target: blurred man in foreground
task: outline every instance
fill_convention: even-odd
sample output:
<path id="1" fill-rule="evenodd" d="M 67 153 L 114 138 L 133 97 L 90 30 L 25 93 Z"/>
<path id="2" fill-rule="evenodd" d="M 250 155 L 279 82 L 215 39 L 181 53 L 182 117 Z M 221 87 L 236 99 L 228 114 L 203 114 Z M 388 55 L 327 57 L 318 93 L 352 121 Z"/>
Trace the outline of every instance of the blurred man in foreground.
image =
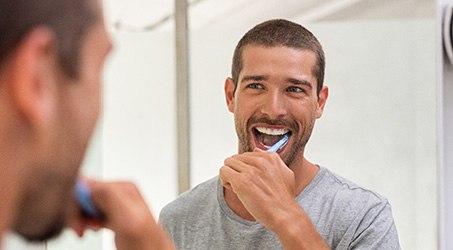
<path id="1" fill-rule="evenodd" d="M 103 220 L 90 219 L 82 216 L 74 199 L 74 186 L 85 151 L 99 115 L 100 105 L 100 77 L 104 61 L 111 48 L 111 44 L 105 29 L 100 0 L 0 0 L 0 201 L 0 233 L 12 230 L 32 241 L 42 241 L 56 235 L 66 226 L 72 226 L 80 236 L 87 227 L 105 227 L 114 231 L 117 249 L 172 249 L 171 243 L 156 222 L 137 188 L 132 183 L 104 183 L 91 180 L 86 181 L 92 192 L 93 203 L 103 212 Z"/>

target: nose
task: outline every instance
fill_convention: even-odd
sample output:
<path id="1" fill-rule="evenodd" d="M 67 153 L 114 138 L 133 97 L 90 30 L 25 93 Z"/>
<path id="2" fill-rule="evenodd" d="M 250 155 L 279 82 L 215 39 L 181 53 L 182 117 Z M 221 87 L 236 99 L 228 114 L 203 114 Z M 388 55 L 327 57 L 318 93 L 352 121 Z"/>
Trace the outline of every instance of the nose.
<path id="1" fill-rule="evenodd" d="M 273 91 L 267 93 L 263 101 L 261 108 L 261 112 L 266 115 L 271 119 L 277 119 L 287 114 L 287 105 L 286 100 L 283 94 L 278 91 Z"/>

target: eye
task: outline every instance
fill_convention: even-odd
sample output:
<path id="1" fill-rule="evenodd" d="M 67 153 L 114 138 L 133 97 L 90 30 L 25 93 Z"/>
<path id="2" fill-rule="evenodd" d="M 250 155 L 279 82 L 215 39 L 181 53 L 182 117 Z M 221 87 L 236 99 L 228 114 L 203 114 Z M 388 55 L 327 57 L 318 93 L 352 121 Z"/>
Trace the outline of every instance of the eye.
<path id="1" fill-rule="evenodd" d="M 263 89 L 263 85 L 258 83 L 250 83 L 252 84 L 248 84 L 247 87 L 247 88 L 256 89 Z"/>
<path id="2" fill-rule="evenodd" d="M 288 90 L 285 91 L 289 92 L 302 93 L 307 92 L 302 88 L 294 86 L 292 86 L 286 89 Z"/>

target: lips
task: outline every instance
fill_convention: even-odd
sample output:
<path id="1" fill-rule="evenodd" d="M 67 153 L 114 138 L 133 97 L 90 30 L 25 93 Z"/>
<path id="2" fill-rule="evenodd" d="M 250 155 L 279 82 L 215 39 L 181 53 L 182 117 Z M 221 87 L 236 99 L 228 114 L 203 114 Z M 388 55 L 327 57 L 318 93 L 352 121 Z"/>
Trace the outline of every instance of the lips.
<path id="1" fill-rule="evenodd" d="M 291 131 L 289 129 L 285 128 L 275 128 L 260 126 L 258 126 L 254 128 L 253 129 L 255 137 L 255 141 L 258 147 L 264 150 L 266 150 L 276 143 L 286 134 L 287 134 L 291 135 Z"/>

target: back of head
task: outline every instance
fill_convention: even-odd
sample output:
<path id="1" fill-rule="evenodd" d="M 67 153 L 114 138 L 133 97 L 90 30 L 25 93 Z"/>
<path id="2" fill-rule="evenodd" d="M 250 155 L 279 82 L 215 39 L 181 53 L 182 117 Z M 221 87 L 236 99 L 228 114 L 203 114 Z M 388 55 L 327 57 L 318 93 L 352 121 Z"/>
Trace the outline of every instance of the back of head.
<path id="1" fill-rule="evenodd" d="M 62 69 L 68 76 L 73 78 L 77 77 L 78 72 L 79 56 L 82 38 L 88 27 L 97 19 L 94 9 L 95 5 L 91 3 L 91 0 L 0 0 L 0 70 L 8 58 L 15 50 L 23 39 L 30 31 L 39 26 L 43 26 L 49 28 L 55 35 L 59 63 Z"/>
<path id="2" fill-rule="evenodd" d="M 248 45 L 260 45 L 269 47 L 278 46 L 284 46 L 304 50 L 308 50 L 315 53 L 317 60 L 317 64 L 313 73 L 317 79 L 317 86 L 318 94 L 322 87 L 324 79 L 324 74 L 325 62 L 324 53 L 321 45 L 314 35 L 309 30 L 298 24 L 282 19 L 276 19 L 274 20 L 269 20 L 257 25 L 246 33 L 241 39 L 237 45 L 234 52 L 232 68 L 232 77 L 235 84 L 237 84 L 239 74 L 242 69 L 242 55 L 244 48 Z"/>
<path id="3" fill-rule="evenodd" d="M 42 240 L 59 232 L 65 222 L 67 202 L 79 165 L 89 132 L 78 132 L 94 122 L 95 118 L 85 119 L 74 110 L 75 102 L 65 97 L 77 98 L 76 91 L 66 91 L 73 88 L 62 85 L 66 83 L 80 83 L 76 87 L 89 85 L 80 79 L 86 76 L 81 72 L 82 49 L 100 17 L 99 0 L 0 0 L 0 166 L 1 172 L 0 181 L 2 204 L 0 208 L 0 246 L 2 233 L 5 228 L 11 229 L 31 240 Z M 94 117 L 94 112 L 87 116 Z M 60 84 L 62 88 L 54 88 Z M 90 103 L 86 99 L 83 103 Z"/>

